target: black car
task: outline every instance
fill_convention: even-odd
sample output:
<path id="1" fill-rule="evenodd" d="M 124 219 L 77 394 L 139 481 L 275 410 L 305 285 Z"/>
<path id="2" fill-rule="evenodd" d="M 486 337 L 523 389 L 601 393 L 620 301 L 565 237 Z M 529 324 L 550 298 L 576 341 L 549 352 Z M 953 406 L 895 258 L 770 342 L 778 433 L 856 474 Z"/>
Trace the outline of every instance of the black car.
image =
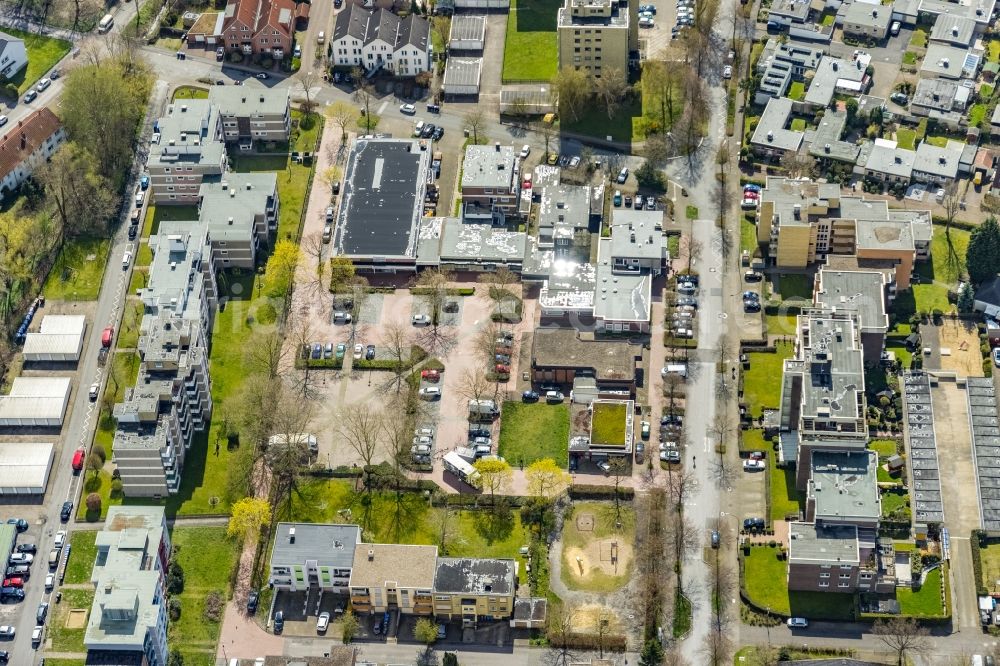
<path id="1" fill-rule="evenodd" d="M 468 436 L 470 440 L 472 440 L 477 437 L 484 437 L 488 438 L 491 437 L 491 433 L 489 429 L 483 428 L 470 428 Z"/>
<path id="2" fill-rule="evenodd" d="M 28 523 L 25 519 L 17 518 L 11 518 L 7 520 L 7 524 L 15 525 L 17 532 L 22 532 L 27 531 L 28 527 L 29 527 Z"/>
<path id="3" fill-rule="evenodd" d="M 13 565 L 6 568 L 5 573 L 5 577 L 13 577 L 30 578 L 30 569 L 29 565 L 25 565 Z"/>
<path id="4" fill-rule="evenodd" d="M 744 312 L 749 313 L 756 313 L 761 311 L 761 307 L 759 302 L 746 300 L 743 302 Z"/>
<path id="5" fill-rule="evenodd" d="M 0 650 L 0 663 L 7 663 L 9 659 L 9 652 L 4 650 Z"/>
<path id="6" fill-rule="evenodd" d="M 39 605 L 36 611 L 36 623 L 39 625 L 43 625 L 46 621 L 49 605 L 46 601 L 39 604 Z"/>
<path id="7" fill-rule="evenodd" d="M 683 419 L 681 415 L 675 414 L 666 414 L 661 417 L 661 426 L 670 425 L 682 425 Z"/>
<path id="8" fill-rule="evenodd" d="M 677 299 L 676 304 L 678 306 L 687 306 L 695 308 L 698 308 L 698 300 L 693 297 L 681 297 Z"/>
<path id="9" fill-rule="evenodd" d="M 70 500 L 63 503 L 60 513 L 60 517 L 62 522 L 68 522 L 71 517 L 73 509 L 73 504 Z"/>
<path id="10" fill-rule="evenodd" d="M 421 138 L 430 138 L 433 134 L 437 127 L 433 124 L 426 124 L 422 129 L 420 134 Z"/>
<path id="11" fill-rule="evenodd" d="M 23 589 L 14 587 L 4 587 L 0 589 L 0 599 L 8 599 L 18 601 L 24 599 L 25 594 Z"/>
<path id="12" fill-rule="evenodd" d="M 375 357 L 375 346 L 370 344 L 366 346 L 365 359 L 368 360 L 373 360 Z"/>
<path id="13" fill-rule="evenodd" d="M 29 543 L 25 543 L 23 544 L 19 544 L 16 548 L 16 552 L 21 553 L 28 553 L 33 554 L 37 552 L 37 548 L 35 544 Z"/>
<path id="14" fill-rule="evenodd" d="M 129 240 L 135 240 L 137 236 L 138 232 L 138 226 L 130 226 L 127 233 Z"/>
<path id="15" fill-rule="evenodd" d="M 259 592 L 256 590 L 252 590 L 249 594 L 247 602 L 247 613 L 251 615 L 255 614 L 257 610 L 259 601 Z"/>
<path id="16" fill-rule="evenodd" d="M 274 616 L 273 629 L 275 634 L 282 634 L 284 626 L 284 622 L 283 611 L 277 611 Z"/>
<path id="17" fill-rule="evenodd" d="M 443 138 L 444 132 L 445 131 L 443 127 L 438 126 L 433 130 L 432 138 L 434 141 L 438 141 Z"/>
<path id="18" fill-rule="evenodd" d="M 334 0 L 334 6 L 335 8 L 339 8 L 342 6 L 343 0 Z"/>
<path id="19" fill-rule="evenodd" d="M 763 518 L 758 517 L 744 518 L 743 525 L 743 529 L 748 532 L 756 530 L 761 531 L 765 528 L 765 522 Z"/>
<path id="20" fill-rule="evenodd" d="M 539 395 L 536 391 L 528 390 L 522 393 L 522 402 L 530 403 L 531 402 L 537 402 L 539 399 Z"/>

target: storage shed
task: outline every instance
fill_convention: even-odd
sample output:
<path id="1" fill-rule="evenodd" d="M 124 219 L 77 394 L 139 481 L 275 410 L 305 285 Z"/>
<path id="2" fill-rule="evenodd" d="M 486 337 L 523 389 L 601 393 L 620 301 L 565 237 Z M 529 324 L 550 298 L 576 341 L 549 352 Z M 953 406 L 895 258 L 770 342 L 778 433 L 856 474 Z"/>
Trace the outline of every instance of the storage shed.
<path id="1" fill-rule="evenodd" d="M 545 83 L 534 83 L 532 84 L 515 84 L 505 85 L 501 88 L 500 113 L 520 114 L 541 116 L 557 111 L 550 85 Z"/>
<path id="2" fill-rule="evenodd" d="M 61 427 L 70 395 L 71 381 L 69 377 L 19 377 L 14 379 L 9 395 L 0 396 L 0 427 Z"/>
<path id="3" fill-rule="evenodd" d="M 9 495 L 41 495 L 45 492 L 54 454 L 54 444 L 47 443 L 0 442 L 0 496 Z"/>
<path id="4" fill-rule="evenodd" d="M 26 362 L 57 361 L 62 362 L 78 361 L 81 352 L 86 326 L 85 315 L 46 315 L 42 319 L 39 331 L 27 333 L 23 350 L 23 355 Z"/>
<path id="5" fill-rule="evenodd" d="M 466 15 L 457 15 L 452 18 L 450 31 L 449 48 L 453 51 L 469 51 L 480 52 L 484 49 L 486 25 L 486 16 Z"/>
<path id="6" fill-rule="evenodd" d="M 454 5 L 456 9 L 494 9 L 509 10 L 510 6 L 510 0 L 456 0 Z"/>
<path id="7" fill-rule="evenodd" d="M 443 82 L 443 91 L 446 96 L 477 96 L 479 91 L 482 63 L 482 58 L 457 58 L 453 57 L 448 59 Z"/>

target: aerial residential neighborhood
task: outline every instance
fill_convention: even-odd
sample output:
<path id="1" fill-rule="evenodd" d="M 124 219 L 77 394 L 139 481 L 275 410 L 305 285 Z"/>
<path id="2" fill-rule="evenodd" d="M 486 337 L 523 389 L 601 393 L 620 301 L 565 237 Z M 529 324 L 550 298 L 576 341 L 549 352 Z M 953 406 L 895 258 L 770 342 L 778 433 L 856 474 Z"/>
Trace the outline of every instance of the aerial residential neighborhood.
<path id="1" fill-rule="evenodd" d="M 612 0 L 199 0 L 0 4 L 0 557 L 0 664 L 62 666 L 659 665 L 994 664 L 1000 656 L 1000 221 L 1000 11 L 992 1 Z"/>

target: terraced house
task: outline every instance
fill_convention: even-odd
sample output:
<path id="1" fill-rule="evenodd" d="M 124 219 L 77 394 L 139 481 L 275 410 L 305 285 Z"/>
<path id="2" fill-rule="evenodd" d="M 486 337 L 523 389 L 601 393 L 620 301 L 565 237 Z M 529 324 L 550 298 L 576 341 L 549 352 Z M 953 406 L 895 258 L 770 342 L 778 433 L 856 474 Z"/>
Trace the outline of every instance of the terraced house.
<path id="1" fill-rule="evenodd" d="M 433 50 L 430 38 L 430 25 L 427 20 L 413 13 L 402 19 L 388 10 L 380 9 L 373 12 L 351 3 L 338 14 L 328 54 L 336 67 L 360 67 L 368 74 L 384 68 L 399 77 L 411 77 L 430 70 Z"/>
<path id="2" fill-rule="evenodd" d="M 231 0 L 226 7 L 222 27 L 222 44 L 227 53 L 237 52 L 245 56 L 267 56 L 280 59 L 291 53 L 294 31 L 295 4 L 293 0 Z"/>

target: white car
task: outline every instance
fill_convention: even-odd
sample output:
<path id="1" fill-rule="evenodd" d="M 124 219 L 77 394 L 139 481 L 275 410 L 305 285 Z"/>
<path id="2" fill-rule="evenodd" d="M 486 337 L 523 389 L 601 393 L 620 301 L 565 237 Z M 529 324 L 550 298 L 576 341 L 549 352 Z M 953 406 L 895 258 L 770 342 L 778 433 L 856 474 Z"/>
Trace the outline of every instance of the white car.
<path id="1" fill-rule="evenodd" d="M 399 108 L 400 112 L 409 115 L 415 114 L 415 106 L 412 104 L 406 103 L 408 104 L 402 104 Z"/>
<path id="2" fill-rule="evenodd" d="M 9 119 L 6 115 L 0 115 L 0 126 L 6 125 Z"/>
<path id="3" fill-rule="evenodd" d="M 92 401 L 96 401 L 98 396 L 99 390 L 99 384 L 95 382 L 90 386 L 89 393 L 89 399 Z"/>
<path id="4" fill-rule="evenodd" d="M 745 471 L 761 471 L 765 469 L 767 464 L 762 460 L 748 459 L 744 461 L 743 466 Z"/>
<path id="5" fill-rule="evenodd" d="M 411 454 L 418 455 L 425 455 L 431 453 L 431 446 L 424 444 L 422 445 L 415 445 L 411 447 Z"/>
<path id="6" fill-rule="evenodd" d="M 46 591 L 51 591 L 54 587 L 55 575 L 51 573 L 46 575 L 44 585 Z"/>
<path id="7" fill-rule="evenodd" d="M 359 343 L 354 346 L 353 357 L 356 360 L 361 359 L 364 353 L 364 346 Z"/>
<path id="8" fill-rule="evenodd" d="M 800 617 L 791 617 L 785 622 L 789 628 L 804 628 L 808 627 L 809 622 L 806 618 Z"/>
<path id="9" fill-rule="evenodd" d="M 527 144 L 523 145 L 519 155 L 522 159 L 528 157 L 531 151 L 530 145 Z"/>
<path id="10" fill-rule="evenodd" d="M 37 83 L 36 89 L 41 92 L 47 89 L 52 83 L 51 79 L 46 77 L 39 80 L 38 85 Z"/>
<path id="11" fill-rule="evenodd" d="M 9 563 L 13 565 L 24 564 L 28 564 L 30 565 L 33 561 L 33 555 L 28 553 L 13 553 L 9 558 Z"/>
<path id="12" fill-rule="evenodd" d="M 1000 347 L 993 349 L 992 354 L 993 359 L 994 363 L 997 367 L 1000 367 Z"/>
<path id="13" fill-rule="evenodd" d="M 419 428 L 414 431 L 414 434 L 419 437 L 425 437 L 432 438 L 435 432 L 433 428 L 423 427 L 424 428 Z"/>
<path id="14" fill-rule="evenodd" d="M 36 625 L 32 631 L 31 638 L 32 643 L 35 647 L 41 643 L 42 637 L 44 630 L 44 626 Z"/>
<path id="15" fill-rule="evenodd" d="M 729 64 L 724 67 L 723 74 L 723 78 L 726 79 L 730 79 L 732 76 L 732 68 Z"/>
<path id="16" fill-rule="evenodd" d="M 0 638 L 7 639 L 13 639 L 15 635 L 15 627 L 8 625 L 0 625 Z"/>
<path id="17" fill-rule="evenodd" d="M 433 442 L 430 436 L 417 436 L 413 438 L 412 444 L 415 446 L 429 445 Z"/>
<path id="18" fill-rule="evenodd" d="M 64 545 L 66 536 L 66 532 L 62 530 L 56 532 L 55 537 L 54 543 L 54 547 L 60 548 Z"/>
<path id="19" fill-rule="evenodd" d="M 753 210 L 757 208 L 758 202 L 760 200 L 749 198 L 743 198 L 741 204 L 741 208 L 744 210 Z"/>
<path id="20" fill-rule="evenodd" d="M 412 315 L 412 324 L 415 326 L 423 325 L 427 325 L 431 323 L 431 319 L 429 315 L 423 314 Z"/>
<path id="21" fill-rule="evenodd" d="M 122 262 L 122 269 L 127 270 L 130 264 L 132 258 L 132 254 L 130 251 L 126 251 L 123 255 Z"/>
<path id="22" fill-rule="evenodd" d="M 330 620 L 330 613 L 325 611 L 319 615 L 317 623 L 317 633 L 325 633 L 328 628 Z"/>
<path id="23" fill-rule="evenodd" d="M 441 394 L 441 389 L 438 387 L 423 387 L 419 389 L 419 397 L 424 400 L 435 400 L 440 398 Z"/>
<path id="24" fill-rule="evenodd" d="M 651 28 L 655 26 L 654 22 L 651 18 L 645 17 L 641 17 L 638 22 L 639 27 L 644 28 Z"/>

